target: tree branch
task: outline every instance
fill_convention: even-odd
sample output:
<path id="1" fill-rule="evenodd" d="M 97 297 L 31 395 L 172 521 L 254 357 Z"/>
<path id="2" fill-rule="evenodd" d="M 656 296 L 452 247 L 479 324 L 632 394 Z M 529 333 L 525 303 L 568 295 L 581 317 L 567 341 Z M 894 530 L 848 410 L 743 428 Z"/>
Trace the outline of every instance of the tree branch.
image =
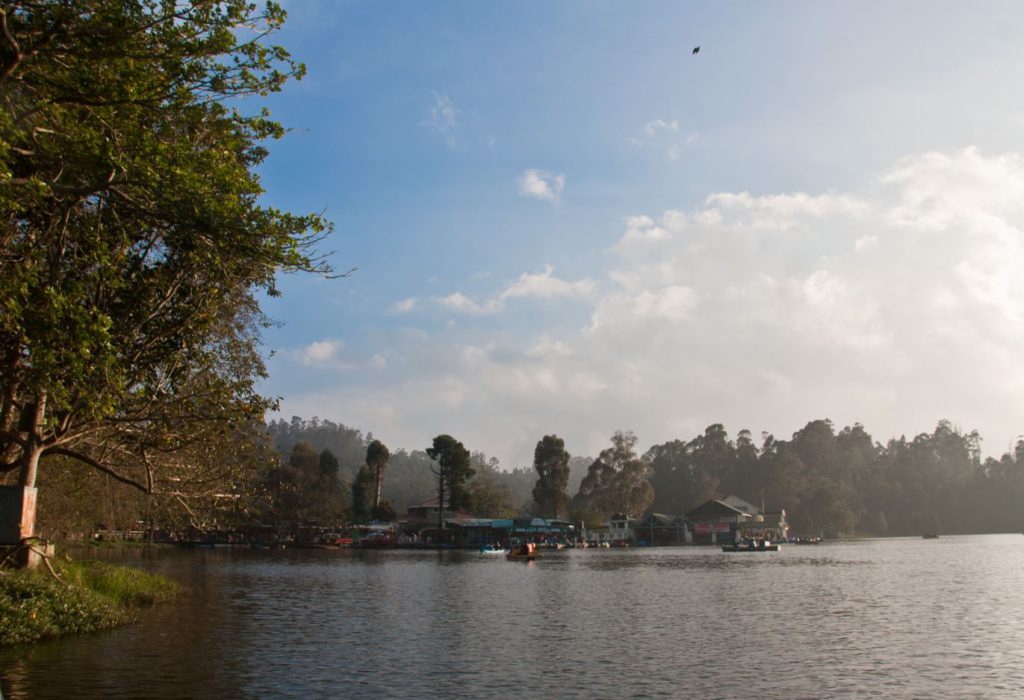
<path id="1" fill-rule="evenodd" d="M 98 461 L 86 455 L 76 451 L 62 447 L 55 447 L 48 449 L 46 454 L 52 454 L 61 455 L 80 462 L 95 469 L 100 472 L 109 476 L 119 482 L 133 487 L 144 493 L 153 493 L 145 485 L 133 479 L 126 477 L 107 467 Z"/>

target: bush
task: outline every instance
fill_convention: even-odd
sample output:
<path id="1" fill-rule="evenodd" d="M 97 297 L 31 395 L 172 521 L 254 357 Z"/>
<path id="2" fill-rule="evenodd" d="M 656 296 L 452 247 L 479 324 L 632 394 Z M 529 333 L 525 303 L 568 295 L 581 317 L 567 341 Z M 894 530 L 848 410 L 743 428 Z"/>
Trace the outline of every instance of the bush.
<path id="1" fill-rule="evenodd" d="M 61 577 L 60 581 L 53 579 L 45 569 L 0 572 L 0 647 L 57 637 L 109 629 L 136 619 L 139 607 L 169 600 L 179 591 L 178 585 L 168 579 L 129 567 L 120 567 L 98 562 L 80 563 L 62 562 L 56 568 Z"/>

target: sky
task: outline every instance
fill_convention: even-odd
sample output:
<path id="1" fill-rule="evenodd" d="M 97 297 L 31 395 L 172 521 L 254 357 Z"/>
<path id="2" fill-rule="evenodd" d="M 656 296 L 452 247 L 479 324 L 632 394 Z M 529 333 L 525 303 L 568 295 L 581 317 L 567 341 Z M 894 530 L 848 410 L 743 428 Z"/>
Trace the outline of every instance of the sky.
<path id="1" fill-rule="evenodd" d="M 307 65 L 308 75 L 267 100 L 273 116 L 290 129 L 260 169 L 266 204 L 299 213 L 323 212 L 336 228 L 323 245 L 337 271 L 357 269 L 345 279 L 286 274 L 280 281 L 281 295 L 262 304 L 277 324 L 264 335 L 270 376 L 261 390 L 281 399 L 279 417 L 319 417 L 369 432 L 394 449 L 424 449 L 445 432 L 508 468 L 531 466 L 534 446 L 545 434 L 558 434 L 572 455 L 596 456 L 616 430 L 633 430 L 640 450 L 672 439 L 689 440 L 713 423 L 786 439 L 811 420 L 827 418 L 839 429 L 860 422 L 877 441 L 929 432 L 943 419 L 982 436 L 984 454 L 1001 455 L 1024 429 L 1024 180 L 1024 6 L 1017 2 L 674 2 L 526 1 L 517 3 L 289 0 L 287 26 L 274 39 Z"/>

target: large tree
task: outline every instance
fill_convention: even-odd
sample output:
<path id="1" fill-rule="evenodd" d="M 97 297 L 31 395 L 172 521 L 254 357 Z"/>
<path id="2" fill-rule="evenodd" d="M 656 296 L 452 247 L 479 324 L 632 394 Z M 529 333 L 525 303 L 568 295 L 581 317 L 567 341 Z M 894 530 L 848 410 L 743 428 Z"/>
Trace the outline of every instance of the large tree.
<path id="1" fill-rule="evenodd" d="M 579 503 L 585 504 L 589 509 L 606 515 L 619 514 L 630 516 L 640 516 L 655 498 L 650 481 L 652 467 L 637 455 L 634 449 L 637 439 L 633 431 L 616 431 L 612 437 L 612 446 L 602 451 L 598 459 L 593 462 L 581 484 L 577 499 Z"/>
<path id="2" fill-rule="evenodd" d="M 380 507 L 384 472 L 391 454 L 385 444 L 378 440 L 373 440 L 367 448 L 366 457 L 366 464 L 373 476 L 374 485 L 373 494 L 373 509 Z"/>
<path id="3" fill-rule="evenodd" d="M 259 294 L 276 294 L 274 276 L 281 270 L 329 271 L 310 251 L 328 227 L 318 216 L 297 216 L 260 205 L 261 188 L 255 169 L 268 154 L 263 142 L 284 134 L 281 126 L 237 98 L 266 95 L 305 70 L 265 38 L 279 28 L 286 15 L 275 2 L 130 0 L 11 0 L 0 2 L 0 399 L 0 473 L 16 474 L 19 486 L 35 487 L 41 457 L 58 454 L 146 492 L 183 498 L 211 488 L 223 466 L 196 460 L 194 447 L 229 436 L 234 427 L 261 417 L 271 403 L 255 391 L 264 372 L 257 342 L 264 323 L 257 301 Z"/>
<path id="4" fill-rule="evenodd" d="M 532 496 L 541 509 L 556 518 L 565 513 L 568 506 L 569 498 L 567 491 L 570 454 L 565 450 L 564 441 L 555 435 L 546 435 L 535 446 L 534 465 L 538 477 L 532 491 Z"/>
<path id="5" fill-rule="evenodd" d="M 449 435 L 443 434 L 434 438 L 432 446 L 425 451 L 432 461 L 431 469 L 437 481 L 438 506 L 438 530 L 442 532 L 444 523 L 444 512 L 446 507 L 455 510 L 470 505 L 471 497 L 465 486 L 466 482 L 474 475 L 475 471 L 471 466 L 470 453 L 461 442 Z"/>

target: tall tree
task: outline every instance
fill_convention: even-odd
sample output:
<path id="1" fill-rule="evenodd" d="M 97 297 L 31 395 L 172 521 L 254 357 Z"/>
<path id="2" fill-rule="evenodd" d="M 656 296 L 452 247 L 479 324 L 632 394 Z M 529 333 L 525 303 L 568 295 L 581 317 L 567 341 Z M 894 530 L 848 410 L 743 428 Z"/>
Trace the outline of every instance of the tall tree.
<path id="1" fill-rule="evenodd" d="M 373 475 L 374 482 L 373 501 L 373 507 L 376 508 L 380 505 L 384 471 L 390 457 L 390 453 L 387 447 L 379 440 L 374 440 L 368 445 L 366 456 L 366 463 Z"/>
<path id="2" fill-rule="evenodd" d="M 286 17 L 277 3 L 134 0 L 8 0 L 0 4 L 0 334 L 0 472 L 17 472 L 20 486 L 35 487 L 41 457 L 60 454 L 146 492 L 183 499 L 208 486 L 219 467 L 186 458 L 187 448 L 219 439 L 238 425 L 260 416 L 272 404 L 257 393 L 256 384 L 265 373 L 257 345 L 264 320 L 256 300 L 261 293 L 276 294 L 275 275 L 281 270 L 329 271 L 309 253 L 328 227 L 318 216 L 296 216 L 259 205 L 262 192 L 255 170 L 268 153 L 262 142 L 285 132 L 264 110 L 250 115 L 228 105 L 233 98 L 268 94 L 305 70 L 282 49 L 265 42 Z"/>
<path id="3" fill-rule="evenodd" d="M 619 513 L 629 516 L 639 516 L 653 500 L 654 494 L 650 481 L 651 469 L 649 464 L 637 456 L 634 450 L 637 438 L 631 431 L 616 431 L 612 437 L 612 446 L 603 450 L 590 468 L 580 487 L 579 498 L 592 509 L 607 515 Z"/>
<path id="4" fill-rule="evenodd" d="M 444 531 L 444 512 L 446 507 L 456 510 L 469 505 L 471 499 L 465 487 L 466 481 L 474 475 L 475 471 L 470 464 L 470 453 L 461 442 L 449 435 L 443 434 L 434 438 L 432 446 L 425 451 L 432 461 L 431 470 L 437 479 L 438 507 L 438 531 Z"/>
<path id="5" fill-rule="evenodd" d="M 357 522 L 364 523 L 372 519 L 374 507 L 373 502 L 373 476 L 368 466 L 362 465 L 351 485 L 352 497 L 352 517 Z"/>
<path id="6" fill-rule="evenodd" d="M 558 518 L 568 507 L 569 497 L 566 490 L 568 484 L 570 455 L 565 449 L 563 440 L 555 435 L 546 435 L 536 444 L 534 456 L 534 468 L 539 475 L 532 492 L 534 500 L 544 512 L 550 513 L 553 518 Z"/>

